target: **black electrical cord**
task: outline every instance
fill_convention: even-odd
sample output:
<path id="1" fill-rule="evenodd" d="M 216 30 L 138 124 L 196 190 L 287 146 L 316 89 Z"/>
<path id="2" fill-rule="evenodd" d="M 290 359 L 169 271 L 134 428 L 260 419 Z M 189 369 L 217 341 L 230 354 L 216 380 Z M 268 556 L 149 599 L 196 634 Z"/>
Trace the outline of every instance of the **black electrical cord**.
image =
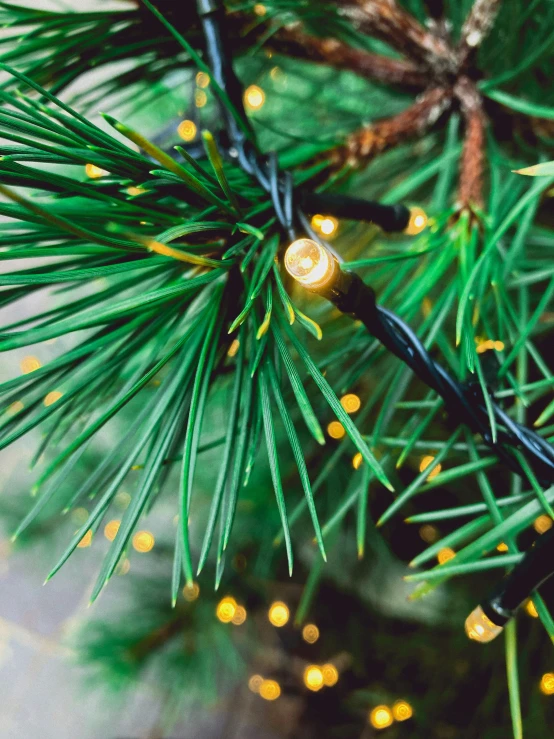
<path id="1" fill-rule="evenodd" d="M 338 264 L 339 259 L 327 245 L 326 252 L 334 262 L 332 282 L 312 289 L 334 303 L 341 311 L 361 320 L 371 334 L 413 370 L 415 375 L 442 397 L 450 414 L 480 434 L 485 442 L 511 470 L 522 476 L 526 474 L 512 450 L 522 450 L 540 482 L 550 486 L 554 481 L 554 447 L 532 430 L 514 421 L 490 396 L 488 407 L 479 384 L 461 384 L 432 358 L 413 330 L 397 316 L 376 303 L 374 291 L 355 274 L 341 270 Z M 401 230 L 394 227 L 408 222 L 410 211 L 404 206 L 390 206 L 334 195 L 298 193 L 296 208 L 291 174 L 279 172 L 276 155 L 262 156 L 238 125 L 231 113 L 224 109 L 227 131 L 232 144 L 231 152 L 245 172 L 254 177 L 271 198 L 275 213 L 284 231 L 291 240 L 296 240 L 297 224 L 304 230 L 306 221 L 302 209 L 327 213 L 359 220 L 381 222 L 386 230 Z M 542 537 L 539 544 L 530 550 L 490 598 L 470 615 L 466 627 L 471 637 L 484 641 L 479 635 L 488 628 L 498 632 L 525 598 L 543 581 L 553 573 L 554 531 Z M 246 122 L 242 101 L 242 88 L 231 66 L 232 54 L 226 47 L 221 30 L 225 19 L 224 7 L 220 0 L 197 0 L 206 40 L 209 62 L 215 81 L 227 94 L 238 112 Z M 489 410 L 494 414 L 497 429 L 496 440 L 490 425 Z"/>

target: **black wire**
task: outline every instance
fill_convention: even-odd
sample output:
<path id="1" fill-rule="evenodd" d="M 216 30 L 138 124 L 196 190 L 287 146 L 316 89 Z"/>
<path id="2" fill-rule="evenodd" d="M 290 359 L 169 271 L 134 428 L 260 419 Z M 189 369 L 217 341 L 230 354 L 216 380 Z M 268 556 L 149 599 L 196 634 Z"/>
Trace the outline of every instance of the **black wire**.
<path id="1" fill-rule="evenodd" d="M 411 368 L 414 374 L 443 398 L 447 408 L 457 421 L 466 423 L 471 429 L 480 434 L 486 443 L 511 470 L 523 476 L 525 472 L 509 447 L 526 450 L 532 468 L 542 484 L 554 483 L 554 448 L 531 429 L 516 422 L 490 397 L 490 406 L 497 425 L 497 440 L 493 439 L 488 410 L 480 386 L 461 384 L 433 359 L 412 329 L 397 316 L 383 307 L 376 305 L 373 291 L 354 274 L 356 288 L 350 296 L 343 296 L 333 301 L 345 312 L 354 314 L 382 344 Z M 276 154 L 262 156 L 240 128 L 231 114 L 224 109 L 225 121 L 236 159 L 244 171 L 254 177 L 271 198 L 275 213 L 284 231 L 292 241 L 296 238 L 295 224 L 305 228 L 306 220 L 301 208 L 294 206 L 294 193 L 291 173 L 279 174 Z M 219 0 L 198 0 L 199 12 L 202 19 L 210 64 L 216 82 L 228 95 L 236 109 L 246 119 L 243 108 L 241 87 L 231 65 L 232 51 L 226 48 L 221 28 L 225 17 L 223 7 Z M 346 210 L 362 221 L 374 205 L 355 199 L 340 200 L 337 196 L 310 196 L 303 194 L 305 207 L 325 202 L 327 211 L 332 207 L 332 200 L 336 199 L 335 213 Z M 407 218 L 405 206 L 394 206 L 397 219 Z M 381 209 L 375 208 L 372 215 L 382 215 Z"/>

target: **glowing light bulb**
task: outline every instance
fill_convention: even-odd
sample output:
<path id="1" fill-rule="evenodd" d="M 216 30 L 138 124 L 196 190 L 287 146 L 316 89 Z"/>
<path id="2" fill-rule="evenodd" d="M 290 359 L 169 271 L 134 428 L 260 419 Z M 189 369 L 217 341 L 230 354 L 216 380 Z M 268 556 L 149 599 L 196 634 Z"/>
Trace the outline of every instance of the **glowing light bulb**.
<path id="1" fill-rule="evenodd" d="M 314 624 L 306 624 L 303 628 L 302 633 L 302 637 L 307 643 L 312 644 L 316 642 L 319 638 L 320 634 L 318 627 Z"/>
<path id="2" fill-rule="evenodd" d="M 395 720 L 401 722 L 407 720 L 413 716 L 413 710 L 411 706 L 407 701 L 403 700 L 398 700 L 393 704 L 392 709 L 392 713 Z"/>
<path id="3" fill-rule="evenodd" d="M 197 73 L 196 78 L 195 78 L 197 86 L 201 88 L 205 88 L 209 86 L 210 82 L 210 76 L 206 73 L 201 71 Z"/>
<path id="4" fill-rule="evenodd" d="M 184 120 L 178 125 L 177 132 L 181 139 L 187 142 L 193 141 L 196 136 L 197 132 L 197 127 L 195 123 L 191 120 Z"/>
<path id="5" fill-rule="evenodd" d="M 503 630 L 502 627 L 495 624 L 487 617 L 480 605 L 470 613 L 465 622 L 465 630 L 468 637 L 473 640 L 483 643 L 490 642 Z"/>
<path id="6" fill-rule="evenodd" d="M 357 452 L 354 456 L 352 460 L 352 465 L 355 470 L 359 469 L 363 462 L 363 458 L 360 452 Z"/>
<path id="7" fill-rule="evenodd" d="M 410 219 L 404 231 L 407 235 L 417 235 L 427 226 L 428 218 L 425 212 L 419 207 L 412 207 L 410 210 Z"/>
<path id="8" fill-rule="evenodd" d="M 133 547 L 137 552 L 144 553 L 151 551 L 155 543 L 155 539 L 151 532 L 147 531 L 139 531 L 133 536 L 132 543 Z"/>
<path id="9" fill-rule="evenodd" d="M 383 729 L 392 725 L 393 721 L 393 715 L 389 707 L 385 705 L 378 705 L 369 713 L 369 721 L 374 728 L 379 729 Z"/>
<path id="10" fill-rule="evenodd" d="M 425 455 L 421 460 L 419 468 L 420 472 L 423 472 L 434 463 L 435 457 L 431 455 Z M 426 479 L 429 481 L 431 480 L 439 474 L 442 468 L 441 464 L 439 463 L 432 469 Z"/>
<path id="11" fill-rule="evenodd" d="M 279 684 L 274 680 L 263 680 L 259 688 L 259 695 L 265 700 L 272 701 L 278 699 L 281 694 L 281 689 Z"/>
<path id="12" fill-rule="evenodd" d="M 231 621 L 233 625 L 241 625 L 245 622 L 247 617 L 247 613 L 246 609 L 242 606 L 236 606 L 235 612 Z"/>
<path id="13" fill-rule="evenodd" d="M 235 615 L 237 604 L 234 598 L 230 596 L 225 596 L 218 604 L 216 610 L 216 615 L 219 620 L 224 623 L 230 623 Z"/>
<path id="14" fill-rule="evenodd" d="M 350 414 L 357 412 L 361 406 L 361 401 L 359 397 L 354 394 L 350 393 L 341 397 L 340 402 L 345 411 Z"/>
<path id="15" fill-rule="evenodd" d="M 533 617 L 534 618 L 538 618 L 539 615 L 535 606 L 532 600 L 528 600 L 528 601 L 525 606 L 525 609 L 529 616 Z"/>
<path id="16" fill-rule="evenodd" d="M 502 552 L 507 552 L 508 550 L 509 549 L 507 544 L 503 542 L 501 542 L 496 546 L 497 551 Z"/>
<path id="17" fill-rule="evenodd" d="M 311 222 L 312 228 L 322 234 L 328 237 L 332 236 L 337 231 L 339 223 L 335 217 L 331 216 L 326 216 L 319 214 L 317 214 L 312 217 Z"/>
<path id="18" fill-rule="evenodd" d="M 439 564 L 443 564 L 454 558 L 455 554 L 454 550 L 448 547 L 445 547 L 438 552 L 437 557 Z"/>
<path id="19" fill-rule="evenodd" d="M 274 626 L 279 628 L 284 626 L 289 621 L 290 613 L 288 606 L 284 603 L 276 600 L 270 607 L 268 614 L 269 621 Z"/>
<path id="20" fill-rule="evenodd" d="M 345 430 L 341 423 L 337 421 L 333 421 L 327 426 L 327 431 L 330 437 L 334 439 L 341 439 L 345 434 Z"/>
<path id="21" fill-rule="evenodd" d="M 542 693 L 546 695 L 550 695 L 554 694 L 554 673 L 546 673 L 542 676 L 539 687 Z"/>
<path id="22" fill-rule="evenodd" d="M 89 529 L 79 542 L 77 546 L 80 548 L 86 548 L 90 546 L 92 541 L 92 531 L 90 530 Z"/>
<path id="23" fill-rule="evenodd" d="M 307 238 L 303 238 L 295 241 L 289 246 L 285 254 L 284 262 L 287 270 L 298 282 L 309 289 L 317 290 L 324 287 L 330 283 L 336 271 L 336 263 L 330 253 L 323 247 L 313 240 Z"/>
<path id="24" fill-rule="evenodd" d="M 258 110 L 264 105 L 265 101 L 265 94 L 263 90 L 258 86 L 254 85 L 250 85 L 246 90 L 244 94 L 244 99 L 245 107 L 250 110 Z"/>
<path id="25" fill-rule="evenodd" d="M 542 534 L 552 528 L 553 522 L 551 518 L 547 515 L 544 514 L 537 517 L 534 522 L 533 526 L 537 533 Z"/>
<path id="26" fill-rule="evenodd" d="M 182 590 L 183 597 L 186 601 L 191 602 L 195 601 L 199 597 L 200 591 L 199 584 L 195 582 L 189 585 L 185 585 Z"/>
<path id="27" fill-rule="evenodd" d="M 330 687 L 334 686 L 338 682 L 339 674 L 337 669 L 332 663 L 327 663 L 322 666 L 321 670 L 323 678 L 323 682 L 325 686 Z"/>
<path id="28" fill-rule="evenodd" d="M 51 391 L 44 397 L 43 404 L 47 407 L 52 405 L 60 399 L 63 395 L 63 393 L 59 391 Z"/>
<path id="29" fill-rule="evenodd" d="M 322 669 L 316 665 L 309 665 L 304 671 L 303 677 L 305 686 L 311 691 L 316 692 L 320 690 L 324 685 L 324 679 Z"/>
<path id="30" fill-rule="evenodd" d="M 104 529 L 104 537 L 110 541 L 114 540 L 117 534 L 120 527 L 120 520 L 112 520 L 107 523 Z"/>

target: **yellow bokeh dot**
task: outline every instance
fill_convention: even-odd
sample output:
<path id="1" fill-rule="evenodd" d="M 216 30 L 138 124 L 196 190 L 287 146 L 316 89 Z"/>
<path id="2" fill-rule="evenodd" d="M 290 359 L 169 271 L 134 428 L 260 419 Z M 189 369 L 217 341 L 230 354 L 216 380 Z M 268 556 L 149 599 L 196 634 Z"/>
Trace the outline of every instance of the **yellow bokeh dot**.
<path id="1" fill-rule="evenodd" d="M 127 188 L 127 193 L 131 196 L 138 196 L 148 191 L 144 188 L 133 186 L 131 186 Z"/>
<path id="2" fill-rule="evenodd" d="M 325 686 L 330 687 L 334 686 L 338 682 L 339 676 L 338 670 L 333 664 L 327 663 L 322 666 L 321 670 L 323 678 L 323 682 Z"/>
<path id="3" fill-rule="evenodd" d="M 237 604 L 235 599 L 230 596 L 225 596 L 218 604 L 216 610 L 216 615 L 219 620 L 223 623 L 230 623 L 234 616 L 237 608 Z"/>
<path id="4" fill-rule="evenodd" d="M 246 90 L 244 94 L 244 103 L 246 108 L 250 110 L 258 110 L 265 104 L 265 93 L 258 85 L 250 85 Z"/>
<path id="5" fill-rule="evenodd" d="M 332 421 L 327 427 L 327 432 L 330 437 L 334 439 L 339 439 L 343 438 L 345 434 L 345 430 L 342 424 L 338 421 Z"/>
<path id="6" fill-rule="evenodd" d="M 507 552 L 509 548 L 507 544 L 505 542 L 501 542 L 496 546 L 497 551 L 502 552 Z"/>
<path id="7" fill-rule="evenodd" d="M 131 496 L 127 491 L 121 491 L 116 494 L 114 502 L 119 508 L 123 509 L 127 508 L 131 501 Z"/>
<path id="8" fill-rule="evenodd" d="M 104 537 L 110 541 L 114 540 L 119 530 L 121 521 L 117 520 L 110 520 L 104 528 Z"/>
<path id="9" fill-rule="evenodd" d="M 129 559 L 125 556 L 118 564 L 115 571 L 116 574 L 122 576 L 127 574 L 130 570 L 131 565 Z"/>
<path id="10" fill-rule="evenodd" d="M 392 725 L 393 721 L 393 716 L 389 706 L 381 705 L 373 708 L 369 715 L 369 721 L 374 728 L 379 729 L 383 729 Z"/>
<path id="11" fill-rule="evenodd" d="M 454 558 L 456 556 L 454 550 L 448 547 L 445 547 L 438 552 L 437 557 L 439 564 L 443 564 Z"/>
<path id="12" fill-rule="evenodd" d="M 281 689 L 279 684 L 274 680 L 263 680 L 259 688 L 259 695 L 265 700 L 272 701 L 278 699 L 281 694 Z"/>
<path id="13" fill-rule="evenodd" d="M 393 704 L 392 709 L 392 713 L 395 720 L 401 722 L 410 719 L 413 715 L 413 710 L 411 706 L 407 701 L 403 700 L 398 700 Z"/>
<path id="14" fill-rule="evenodd" d="M 11 416 L 15 415 L 25 408 L 23 402 L 18 400 L 11 403 L 9 407 L 6 409 L 6 413 Z"/>
<path id="15" fill-rule="evenodd" d="M 52 405 L 58 401 L 63 395 L 63 393 L 59 391 L 50 391 L 45 397 L 43 401 L 44 405 L 48 407 Z"/>
<path id="16" fill-rule="evenodd" d="M 41 363 L 37 357 L 33 356 L 26 356 L 21 360 L 20 365 L 21 373 L 26 374 L 35 371 L 41 367 Z"/>
<path id="17" fill-rule="evenodd" d="M 144 553 L 150 552 L 154 546 L 155 542 L 155 539 L 152 533 L 148 531 L 139 531 L 133 536 L 132 543 L 133 547 L 137 552 Z"/>
<path id="18" fill-rule="evenodd" d="M 317 214 L 312 217 L 311 222 L 312 227 L 314 230 L 327 237 L 333 236 L 336 232 L 340 223 L 335 217 L 326 215 Z"/>
<path id="19" fill-rule="evenodd" d="M 186 601 L 191 602 L 195 601 L 199 596 L 200 592 L 200 588 L 198 583 L 194 582 L 194 583 L 183 586 L 182 592 L 183 596 Z"/>
<path id="20" fill-rule="evenodd" d="M 309 623 L 305 625 L 302 630 L 302 637 L 307 643 L 312 644 L 316 642 L 319 638 L 320 634 L 318 627 L 314 624 Z"/>
<path id="21" fill-rule="evenodd" d="M 554 673 L 545 673 L 542 677 L 540 683 L 540 689 L 542 693 L 546 695 L 550 695 L 554 694 Z"/>
<path id="22" fill-rule="evenodd" d="M 89 529 L 79 542 L 77 546 L 80 548 L 86 548 L 90 546 L 92 541 L 92 531 L 90 530 Z"/>
<path id="23" fill-rule="evenodd" d="M 197 127 L 195 123 L 191 120 L 184 120 L 178 125 L 177 132 L 181 139 L 187 142 L 193 141 L 196 136 L 197 132 Z"/>
<path id="24" fill-rule="evenodd" d="M 204 107 L 207 103 L 208 98 L 204 90 L 199 89 L 195 91 L 195 103 L 196 107 L 200 108 Z"/>
<path id="25" fill-rule="evenodd" d="M 251 691 L 255 693 L 259 693 L 262 683 L 263 685 L 264 679 L 260 674 L 255 674 L 250 677 L 248 682 L 248 686 Z"/>
<path id="26" fill-rule="evenodd" d="M 304 671 L 303 678 L 305 686 L 310 690 L 316 692 L 320 690 L 324 685 L 324 679 L 321 667 L 314 665 L 308 665 Z"/>
<path id="27" fill-rule="evenodd" d="M 359 397 L 354 394 L 350 393 L 343 396 L 340 400 L 342 406 L 347 413 L 351 414 L 356 412 L 360 409 L 361 405 L 361 401 Z"/>
<path id="28" fill-rule="evenodd" d="M 238 339 L 234 339 L 230 346 L 228 350 L 227 355 L 232 358 L 232 357 L 236 356 L 240 346 L 240 342 Z"/>
<path id="29" fill-rule="evenodd" d="M 352 459 L 352 465 L 355 470 L 359 469 L 363 462 L 363 458 L 361 453 L 357 452 Z"/>
<path id="30" fill-rule="evenodd" d="M 528 615 L 534 618 L 538 618 L 539 615 L 535 606 L 532 600 L 528 600 L 525 606 L 525 609 Z"/>
<path id="31" fill-rule="evenodd" d="M 210 82 L 210 76 L 206 73 L 201 71 L 196 74 L 196 82 L 197 86 L 201 88 L 205 88 L 209 86 Z"/>
<path id="32" fill-rule="evenodd" d="M 282 627 L 289 621 L 290 613 L 288 606 L 284 603 L 280 601 L 275 601 L 270 607 L 268 613 L 268 617 L 271 624 L 276 627 Z"/>
<path id="33" fill-rule="evenodd" d="M 89 516 L 89 513 L 87 509 L 83 507 L 78 507 L 71 512 L 71 519 L 76 525 L 81 526 L 86 522 Z"/>
<path id="34" fill-rule="evenodd" d="M 404 231 L 407 235 L 417 235 L 425 228 L 428 222 L 428 218 L 425 212 L 419 207 L 412 207 L 410 210 L 410 216 L 408 224 Z"/>
<path id="35" fill-rule="evenodd" d="M 425 524 L 420 527 L 419 532 L 421 539 L 427 543 L 432 543 L 438 539 L 439 533 L 436 527 L 429 524 Z"/>
<path id="36" fill-rule="evenodd" d="M 544 514 L 537 517 L 534 522 L 533 526 L 537 533 L 542 534 L 549 530 L 552 526 L 553 522 L 551 518 L 547 515 Z"/>
<path id="37" fill-rule="evenodd" d="M 264 16 L 267 12 L 267 11 L 266 7 L 262 4 L 258 3 L 254 5 L 254 13 L 260 17 Z"/>
<path id="38" fill-rule="evenodd" d="M 231 621 L 235 625 L 241 625 L 245 622 L 247 617 L 247 613 L 246 609 L 242 606 L 238 605 L 235 610 L 234 614 Z"/>
<path id="39" fill-rule="evenodd" d="M 421 460 L 419 468 L 420 472 L 423 472 L 434 463 L 435 457 L 431 455 L 425 455 Z M 442 468 L 441 464 L 439 463 L 432 469 L 426 479 L 429 481 L 436 477 L 440 472 Z"/>
<path id="40" fill-rule="evenodd" d="M 106 175 L 109 173 L 107 171 L 93 164 L 89 163 L 85 167 L 85 171 L 87 176 L 92 179 L 96 179 Z"/>

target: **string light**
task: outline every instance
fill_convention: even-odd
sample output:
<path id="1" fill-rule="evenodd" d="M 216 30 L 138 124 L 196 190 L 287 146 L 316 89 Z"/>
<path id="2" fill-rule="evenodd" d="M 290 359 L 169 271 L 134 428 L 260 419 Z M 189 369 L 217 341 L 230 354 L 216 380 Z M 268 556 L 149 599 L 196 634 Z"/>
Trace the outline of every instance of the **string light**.
<path id="1" fill-rule="evenodd" d="M 232 357 L 236 356 L 240 346 L 240 342 L 238 339 L 234 339 L 229 348 L 227 354 L 227 356 L 232 358 Z"/>
<path id="2" fill-rule="evenodd" d="M 109 174 L 107 171 L 91 163 L 87 163 L 85 167 L 85 171 L 87 176 L 92 179 L 96 179 Z"/>
<path id="3" fill-rule="evenodd" d="M 544 674 L 541 679 L 539 687 L 542 693 L 546 695 L 550 695 L 554 694 L 554 673 L 548 673 Z"/>
<path id="4" fill-rule="evenodd" d="M 359 469 L 363 462 L 363 458 L 361 453 L 357 452 L 352 459 L 352 465 L 355 470 Z"/>
<path id="5" fill-rule="evenodd" d="M 193 582 L 195 583 L 185 585 L 182 590 L 182 593 L 185 600 L 189 602 L 192 602 L 198 599 L 200 592 L 200 588 L 197 582 Z"/>
<path id="6" fill-rule="evenodd" d="M 338 228 L 339 223 L 338 219 L 332 216 L 317 214 L 311 218 L 311 225 L 314 230 L 329 238 L 335 234 Z"/>
<path id="7" fill-rule="evenodd" d="M 538 618 L 539 615 L 535 606 L 532 600 L 528 600 L 526 604 L 525 609 L 529 616 L 533 618 Z"/>
<path id="8" fill-rule="evenodd" d="M 48 407 L 52 405 L 60 399 L 63 395 L 63 393 L 59 391 L 50 391 L 45 397 L 43 401 L 44 406 Z"/>
<path id="9" fill-rule="evenodd" d="M 203 108 L 207 103 L 208 98 L 206 92 L 203 90 L 199 89 L 195 91 L 195 104 L 197 108 Z"/>
<path id="10" fill-rule="evenodd" d="M 439 533 L 436 527 L 429 524 L 426 524 L 420 527 L 419 532 L 421 539 L 427 543 L 431 543 L 435 542 L 438 538 Z"/>
<path id="11" fill-rule="evenodd" d="M 448 547 L 445 547 L 438 552 L 437 557 L 439 564 L 444 564 L 455 557 L 455 553 L 454 550 Z"/>
<path id="12" fill-rule="evenodd" d="M 276 601 L 269 608 L 268 616 L 270 623 L 274 626 L 279 628 L 284 626 L 289 621 L 290 613 L 288 606 L 284 603 L 280 601 Z"/>
<path id="13" fill-rule="evenodd" d="M 465 630 L 468 637 L 473 640 L 483 643 L 491 641 L 502 631 L 502 627 L 492 622 L 488 616 L 484 612 L 480 605 L 471 612 L 467 618 L 465 624 Z"/>
<path id="14" fill-rule="evenodd" d="M 181 139 L 187 142 L 193 141 L 196 136 L 197 132 L 197 127 L 195 123 L 191 120 L 182 120 L 177 129 L 177 132 Z"/>
<path id="15" fill-rule="evenodd" d="M 408 235 L 417 235 L 424 230 L 428 223 L 428 218 L 424 210 L 419 207 L 412 207 L 410 210 L 410 216 L 408 224 L 404 231 Z"/>
<path id="16" fill-rule="evenodd" d="M 247 613 L 246 609 L 242 606 L 237 605 L 233 616 L 231 620 L 233 625 L 241 625 L 245 622 L 247 617 Z"/>
<path id="17" fill-rule="evenodd" d="M 258 85 L 250 85 L 246 90 L 244 94 L 244 103 L 246 108 L 252 111 L 255 111 L 261 109 L 265 102 L 265 93 Z"/>
<path id="18" fill-rule="evenodd" d="M 354 394 L 350 393 L 343 396 L 340 400 L 341 405 L 348 414 L 352 414 L 356 412 L 360 409 L 361 405 L 361 401 L 359 397 Z"/>
<path id="19" fill-rule="evenodd" d="M 544 514 L 536 518 L 533 524 L 535 531 L 540 534 L 543 534 L 547 531 L 552 528 L 553 522 L 551 518 L 548 515 Z"/>
<path id="20" fill-rule="evenodd" d="M 335 685 L 338 681 L 339 675 L 337 668 L 331 663 L 327 663 L 322 666 L 321 670 L 323 678 L 323 682 L 326 687 L 331 687 Z"/>
<path id="21" fill-rule="evenodd" d="M 401 722 L 410 719 L 413 715 L 413 710 L 411 706 L 407 701 L 403 700 L 398 700 L 393 704 L 392 709 L 393 718 L 397 721 Z"/>
<path id="22" fill-rule="evenodd" d="M 92 530 L 88 530 L 86 533 L 79 542 L 77 546 L 79 547 L 77 548 L 86 548 L 90 546 L 92 541 Z"/>
<path id="23" fill-rule="evenodd" d="M 333 421 L 327 425 L 327 432 L 330 437 L 337 440 L 343 438 L 345 435 L 345 430 L 343 426 L 339 421 Z"/>
<path id="24" fill-rule="evenodd" d="M 311 691 L 316 692 L 320 690 L 324 685 L 324 681 L 322 669 L 316 665 L 310 665 L 305 668 L 303 678 L 305 686 Z"/>
<path id="25" fill-rule="evenodd" d="M 263 685 L 264 679 L 260 674 L 255 674 L 250 677 L 248 682 L 248 686 L 251 691 L 255 693 L 259 693 L 262 683 Z"/>
<path id="26" fill-rule="evenodd" d="M 235 615 L 237 607 L 236 600 L 230 596 L 225 596 L 218 604 L 216 610 L 216 615 L 219 620 L 224 623 L 230 623 Z"/>
<path id="27" fill-rule="evenodd" d="M 41 363 L 37 357 L 31 356 L 26 356 L 21 360 L 20 365 L 21 372 L 24 374 L 27 374 L 37 370 L 41 367 Z"/>
<path id="28" fill-rule="evenodd" d="M 281 694 L 281 689 L 279 683 L 274 680 L 263 680 L 259 688 L 259 694 L 264 700 L 271 701 L 278 699 Z"/>
<path id="29" fill-rule="evenodd" d="M 369 713 L 369 721 L 374 728 L 379 729 L 383 729 L 392 725 L 393 721 L 393 716 L 389 707 L 385 705 L 378 705 Z"/>
<path id="30" fill-rule="evenodd" d="M 199 71 L 196 76 L 195 80 L 198 87 L 203 88 L 207 88 L 211 82 L 210 77 L 206 72 Z"/>
<path id="31" fill-rule="evenodd" d="M 152 533 L 148 531 L 139 531 L 133 536 L 132 543 L 133 547 L 137 552 L 144 553 L 150 552 L 154 546 L 155 543 L 155 539 Z"/>
<path id="32" fill-rule="evenodd" d="M 119 530 L 121 521 L 117 520 L 110 520 L 104 528 L 104 537 L 110 541 L 114 540 Z"/>
<path id="33" fill-rule="evenodd" d="M 317 291 L 323 288 L 333 280 L 337 270 L 336 261 L 326 249 L 311 239 L 303 238 L 295 241 L 289 246 L 285 254 L 284 264 L 287 270 L 300 284 L 309 289 Z"/>
<path id="34" fill-rule="evenodd" d="M 319 638 L 320 634 L 318 627 L 314 624 L 306 624 L 302 630 L 302 637 L 306 642 L 310 644 L 314 644 Z"/>
<path id="35" fill-rule="evenodd" d="M 425 455 L 421 460 L 419 468 L 420 472 L 423 472 L 434 463 L 435 457 L 431 455 Z M 429 481 L 436 477 L 441 471 L 442 465 L 439 463 L 432 469 L 426 479 L 428 481 Z"/>

